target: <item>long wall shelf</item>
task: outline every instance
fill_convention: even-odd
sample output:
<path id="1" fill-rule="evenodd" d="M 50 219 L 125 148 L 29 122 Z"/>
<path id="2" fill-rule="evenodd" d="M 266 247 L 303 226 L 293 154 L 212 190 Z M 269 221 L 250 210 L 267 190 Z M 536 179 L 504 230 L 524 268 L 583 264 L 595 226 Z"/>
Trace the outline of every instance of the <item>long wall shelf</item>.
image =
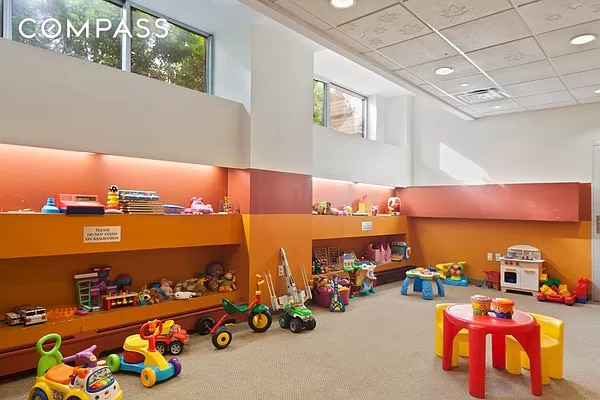
<path id="1" fill-rule="evenodd" d="M 75 316 L 71 318 L 51 320 L 45 323 L 26 327 L 21 325 L 11 326 L 0 324 L 0 336 L 2 340 L 0 344 L 0 363 L 6 350 L 10 350 L 5 345 L 10 344 L 10 349 L 16 349 L 29 346 L 34 346 L 38 339 L 49 333 L 57 333 L 64 337 L 76 336 L 83 332 L 87 334 L 125 325 L 141 322 L 176 314 L 181 314 L 220 306 L 223 296 L 233 302 L 240 302 L 240 292 L 207 294 L 188 300 L 169 300 L 158 304 L 134 307 L 127 307 L 106 311 L 93 312 L 85 316 Z"/>
<path id="2" fill-rule="evenodd" d="M 376 216 L 372 217 L 317 215 L 312 216 L 312 232 L 313 240 L 366 237 L 393 235 L 403 234 L 407 233 L 407 216 Z"/>
<path id="3" fill-rule="evenodd" d="M 125 251 L 239 244 L 243 241 L 244 231 L 242 225 L 242 218 L 240 214 L 188 215 L 112 215 L 94 216 L 43 214 L 0 214 L 0 259 Z M 120 241 L 110 242 L 84 242 L 84 230 L 91 227 L 120 227 Z"/>

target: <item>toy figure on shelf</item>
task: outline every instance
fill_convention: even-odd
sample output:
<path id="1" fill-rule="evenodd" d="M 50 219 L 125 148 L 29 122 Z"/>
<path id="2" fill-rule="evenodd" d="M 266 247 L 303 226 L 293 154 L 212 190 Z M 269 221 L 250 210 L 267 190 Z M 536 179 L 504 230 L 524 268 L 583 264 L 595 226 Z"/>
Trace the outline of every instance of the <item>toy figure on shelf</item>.
<path id="1" fill-rule="evenodd" d="M 107 195 L 107 203 L 105 207 L 105 213 L 121 214 L 122 212 L 119 203 L 119 190 L 116 185 L 112 185 L 109 187 L 109 191 Z"/>
<path id="2" fill-rule="evenodd" d="M 401 202 L 400 198 L 396 197 L 390 197 L 387 202 L 388 214 L 391 215 L 395 216 L 399 216 L 401 211 Z"/>
<path id="3" fill-rule="evenodd" d="M 358 205 L 358 210 L 351 215 L 358 216 L 372 216 L 373 214 L 373 207 L 372 200 L 368 199 L 367 195 L 365 195 L 359 200 Z"/>
<path id="4" fill-rule="evenodd" d="M 220 213 L 222 214 L 226 214 L 239 213 L 240 211 L 239 205 L 234 205 L 230 197 L 229 196 L 225 196 L 220 202 Z"/>
<path id="5" fill-rule="evenodd" d="M 224 268 L 222 264 L 218 262 L 214 262 L 206 265 L 205 272 L 206 280 L 205 284 L 208 289 L 212 291 L 219 291 L 219 281 L 222 280 L 225 274 Z"/>
<path id="6" fill-rule="evenodd" d="M 201 214 L 211 214 L 214 212 L 211 204 L 205 204 L 202 197 L 192 197 L 190 207 L 185 209 L 185 213 L 188 214 L 198 215 Z"/>

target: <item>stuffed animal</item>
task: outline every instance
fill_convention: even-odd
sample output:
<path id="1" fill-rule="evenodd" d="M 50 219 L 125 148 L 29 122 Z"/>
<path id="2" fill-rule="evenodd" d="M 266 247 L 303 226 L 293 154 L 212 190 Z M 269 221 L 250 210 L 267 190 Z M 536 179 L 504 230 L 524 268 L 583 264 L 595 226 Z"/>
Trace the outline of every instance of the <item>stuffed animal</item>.
<path id="1" fill-rule="evenodd" d="M 172 298 L 174 293 L 174 290 L 172 289 L 173 283 L 174 282 L 170 281 L 166 278 L 163 278 L 159 280 L 160 285 L 160 289 L 162 289 L 165 294 L 170 298 Z"/>
<path id="2" fill-rule="evenodd" d="M 219 292 L 230 292 L 236 290 L 236 281 L 235 272 L 233 271 L 229 271 L 223 275 L 223 278 L 218 281 L 219 286 L 218 289 Z"/>
<path id="3" fill-rule="evenodd" d="M 205 284 L 208 289 L 212 291 L 218 291 L 220 286 L 219 282 L 225 274 L 223 264 L 216 262 L 206 265 L 205 272 L 206 280 Z"/>
<path id="4" fill-rule="evenodd" d="M 181 292 L 176 292 L 174 296 L 174 299 L 179 300 L 188 300 L 192 298 L 197 296 L 197 294 L 193 292 L 183 291 L 179 291 Z"/>
<path id="5" fill-rule="evenodd" d="M 192 278 L 177 282 L 174 288 L 174 294 L 181 292 L 192 292 L 199 296 L 205 291 L 206 291 L 206 287 L 204 285 L 204 278 Z"/>
<path id="6" fill-rule="evenodd" d="M 140 291 L 141 295 L 144 300 L 145 304 L 156 304 L 160 303 L 163 299 L 163 297 L 160 292 L 157 288 L 149 288 L 145 285 Z"/>

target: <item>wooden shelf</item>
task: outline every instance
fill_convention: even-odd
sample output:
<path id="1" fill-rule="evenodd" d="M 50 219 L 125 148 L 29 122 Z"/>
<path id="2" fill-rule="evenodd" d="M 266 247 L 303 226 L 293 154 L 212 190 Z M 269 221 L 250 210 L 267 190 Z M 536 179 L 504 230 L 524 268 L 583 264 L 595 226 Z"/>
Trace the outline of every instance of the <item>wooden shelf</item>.
<path id="1" fill-rule="evenodd" d="M 365 237 L 395 235 L 407 233 L 407 216 L 376 216 L 372 217 L 317 215 L 312 215 L 312 231 L 313 240 Z"/>
<path id="2" fill-rule="evenodd" d="M 55 214 L 0 214 L 0 259 L 125 251 L 239 244 L 242 243 L 244 234 L 241 214 L 214 215 L 117 215 L 87 216 Z M 121 242 L 110 242 L 84 243 L 84 227 L 121 227 Z"/>
<path id="3" fill-rule="evenodd" d="M 11 326 L 0 324 L 0 361 L 3 353 L 10 349 L 15 349 L 32 346 L 43 336 L 49 333 L 56 333 L 65 338 L 87 333 L 109 331 L 120 326 L 137 323 L 142 323 L 155 318 L 163 318 L 174 315 L 220 306 L 223 296 L 233 302 L 240 302 L 241 292 L 236 292 L 208 294 L 188 300 L 168 300 L 160 304 L 132 307 L 125 307 L 107 311 L 92 312 L 85 316 L 75 316 L 71 318 L 51 320 L 45 323 L 26 327 L 21 325 Z"/>
<path id="4" fill-rule="evenodd" d="M 377 273 L 405 266 L 411 264 L 409 260 L 405 261 L 398 262 L 394 261 L 386 263 L 378 264 L 374 271 L 377 276 Z M 323 276 L 331 277 L 336 274 L 338 274 L 341 276 L 347 276 L 346 272 L 342 270 L 338 271 L 332 271 L 322 274 L 311 275 L 313 279 L 318 276 Z"/>

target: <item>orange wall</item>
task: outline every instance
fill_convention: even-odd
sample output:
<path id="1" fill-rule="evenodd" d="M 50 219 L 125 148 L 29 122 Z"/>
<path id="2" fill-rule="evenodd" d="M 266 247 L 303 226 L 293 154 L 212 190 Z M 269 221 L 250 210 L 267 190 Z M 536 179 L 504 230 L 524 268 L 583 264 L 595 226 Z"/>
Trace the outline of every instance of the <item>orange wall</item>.
<path id="1" fill-rule="evenodd" d="M 433 265 L 440 263 L 466 260 L 465 275 L 474 278 L 485 278 L 484 270 L 499 270 L 499 262 L 488 262 L 486 256 L 488 252 L 505 254 L 508 247 L 512 245 L 525 244 L 534 246 L 541 250 L 549 276 L 558 278 L 574 290 L 579 277 L 591 278 L 591 222 L 556 222 L 477 220 L 425 218 L 409 218 L 410 245 L 413 251 L 411 261 L 420 265 Z"/>
<path id="2" fill-rule="evenodd" d="M 388 198 L 395 196 L 395 189 L 373 185 L 349 183 L 317 179 L 313 179 L 312 194 L 313 204 L 323 201 L 330 201 L 333 207 L 340 207 L 346 205 L 351 205 L 353 210 L 357 210 L 359 200 L 366 194 L 373 204 L 379 206 L 380 212 L 387 213 L 386 207 Z"/>
<path id="3" fill-rule="evenodd" d="M 29 208 L 39 211 L 49 197 L 57 197 L 58 193 L 97 194 L 100 202 L 105 203 L 109 185 L 115 184 L 122 189 L 152 190 L 157 191 L 163 203 L 188 207 L 192 196 L 201 197 L 218 210 L 220 201 L 227 193 L 228 178 L 227 169 L 217 167 L 133 158 L 40 148 L 0 144 L 0 210 L 14 210 Z"/>

